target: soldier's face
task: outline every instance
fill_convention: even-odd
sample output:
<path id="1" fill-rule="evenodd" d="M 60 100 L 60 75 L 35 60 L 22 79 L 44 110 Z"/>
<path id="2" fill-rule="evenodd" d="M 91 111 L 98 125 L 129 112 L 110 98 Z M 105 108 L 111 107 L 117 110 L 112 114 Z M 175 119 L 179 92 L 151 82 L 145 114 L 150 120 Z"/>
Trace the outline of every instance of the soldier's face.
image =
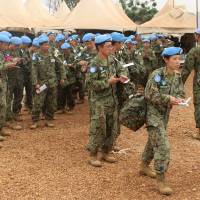
<path id="1" fill-rule="evenodd" d="M 180 60 L 181 62 L 180 55 L 175 55 L 173 56 L 172 56 L 168 58 L 164 58 L 164 60 L 166 64 L 167 68 L 169 68 L 171 70 L 176 70 L 180 69 L 180 62 L 181 64 Z"/>
<path id="2" fill-rule="evenodd" d="M 44 52 L 48 52 L 49 48 L 50 48 L 49 43 L 43 43 L 40 47 L 40 49 Z"/>
<path id="3" fill-rule="evenodd" d="M 85 44 L 87 49 L 93 49 L 94 45 L 94 42 L 92 41 L 87 42 Z"/>
<path id="4" fill-rule="evenodd" d="M 107 57 L 108 56 L 112 53 L 112 43 L 110 42 L 106 42 L 105 44 L 100 46 L 99 48 L 99 52 L 105 56 Z"/>
<path id="5" fill-rule="evenodd" d="M 49 37 L 49 41 L 52 42 L 56 39 L 55 38 L 53 34 L 52 33 Z"/>
<path id="6" fill-rule="evenodd" d="M 148 42 L 146 42 L 142 45 L 146 48 L 149 48 L 150 47 L 150 43 Z"/>
<path id="7" fill-rule="evenodd" d="M 199 34 L 195 34 L 195 39 L 197 42 L 200 41 L 200 35 Z"/>

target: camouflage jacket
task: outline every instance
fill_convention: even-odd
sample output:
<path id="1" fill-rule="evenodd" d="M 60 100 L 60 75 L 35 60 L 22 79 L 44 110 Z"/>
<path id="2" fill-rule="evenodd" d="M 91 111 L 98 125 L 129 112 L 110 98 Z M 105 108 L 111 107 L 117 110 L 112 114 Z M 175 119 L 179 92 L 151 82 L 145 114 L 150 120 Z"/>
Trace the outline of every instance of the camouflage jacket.
<path id="1" fill-rule="evenodd" d="M 22 60 L 18 62 L 15 68 L 11 68 L 7 70 L 7 74 L 9 82 L 13 82 L 11 83 L 18 81 L 22 81 L 24 80 L 23 69 L 23 60 Z M 18 50 L 11 50 L 13 51 L 9 50 L 5 51 L 5 57 L 11 61 L 15 61 L 13 60 L 17 58 L 22 58 L 22 55 L 20 49 L 16 49 Z"/>
<path id="2" fill-rule="evenodd" d="M 7 69 L 6 64 L 7 61 L 6 61 L 3 53 L 1 51 L 0 53 L 0 79 L 3 80 L 7 81 L 7 77 L 6 70 Z"/>
<path id="3" fill-rule="evenodd" d="M 56 69 L 55 65 L 55 61 L 54 56 L 50 54 L 50 53 L 46 55 L 40 51 L 37 53 L 33 54 L 32 59 L 32 84 L 34 85 L 38 84 L 41 86 L 44 84 L 48 85 L 46 86 L 49 87 L 55 87 L 57 84 Z"/>
<path id="4" fill-rule="evenodd" d="M 23 59 L 22 63 L 21 67 L 22 65 L 22 69 L 25 74 L 30 74 L 31 72 L 31 57 L 30 53 L 28 49 L 20 49 L 20 55 Z"/>
<path id="5" fill-rule="evenodd" d="M 86 80 L 88 88 L 90 92 L 90 101 L 94 103 L 98 102 L 99 103 L 104 105 L 110 107 L 117 105 L 116 86 L 115 85 L 113 86 L 109 85 L 108 81 L 112 76 L 116 76 L 116 70 L 109 61 L 110 60 L 101 60 L 97 55 L 91 62 L 88 71 L 87 79 Z"/>
<path id="6" fill-rule="evenodd" d="M 142 48 L 140 51 L 141 54 L 143 59 L 144 66 L 146 67 L 148 74 L 149 74 L 155 70 L 156 69 L 155 64 L 156 66 L 156 57 L 154 52 L 151 48 L 145 49 L 147 48 Z"/>
<path id="7" fill-rule="evenodd" d="M 199 94 L 200 86 L 200 42 L 197 46 L 192 49 L 191 49 L 186 58 L 184 66 L 182 72 L 182 79 L 184 83 L 185 83 L 192 70 L 194 69 L 194 75 L 193 88 L 194 92 L 198 92 Z"/>
<path id="8" fill-rule="evenodd" d="M 147 101 L 147 126 L 153 126 L 155 127 L 160 126 L 160 123 L 164 123 L 163 124 L 165 128 L 168 121 L 169 115 L 171 109 L 170 100 L 170 96 L 173 96 L 177 98 L 184 98 L 185 94 L 181 76 L 178 72 L 173 75 L 168 75 L 166 72 L 166 68 L 164 67 L 165 68 L 160 68 L 154 71 L 150 76 L 147 83 L 145 90 L 145 97 Z"/>
<path id="9" fill-rule="evenodd" d="M 156 64 L 157 68 L 164 67 L 164 61 L 161 55 L 163 50 L 164 49 L 162 45 L 157 44 L 153 44 L 152 47 L 153 50 L 155 54 L 156 58 Z"/>
<path id="10" fill-rule="evenodd" d="M 56 48 L 54 48 L 53 56 L 54 56 L 55 61 L 56 71 L 57 81 L 64 80 L 66 78 L 65 73 L 66 73 L 65 68 L 63 64 L 64 60 L 64 56 L 60 49 Z"/>

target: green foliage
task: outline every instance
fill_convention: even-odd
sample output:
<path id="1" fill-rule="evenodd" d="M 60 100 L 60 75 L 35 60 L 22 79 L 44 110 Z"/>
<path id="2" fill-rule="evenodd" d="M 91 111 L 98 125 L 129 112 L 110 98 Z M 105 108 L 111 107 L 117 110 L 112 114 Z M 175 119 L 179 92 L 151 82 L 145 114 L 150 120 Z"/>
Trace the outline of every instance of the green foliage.
<path id="1" fill-rule="evenodd" d="M 76 6 L 79 1 L 80 0 L 64 0 L 69 8 L 72 9 Z"/>
<path id="2" fill-rule="evenodd" d="M 157 5 L 155 0 L 144 1 L 140 0 L 120 0 L 122 6 L 126 13 L 133 21 L 138 23 L 141 24 L 152 19 L 154 15 L 158 12 L 156 8 Z"/>

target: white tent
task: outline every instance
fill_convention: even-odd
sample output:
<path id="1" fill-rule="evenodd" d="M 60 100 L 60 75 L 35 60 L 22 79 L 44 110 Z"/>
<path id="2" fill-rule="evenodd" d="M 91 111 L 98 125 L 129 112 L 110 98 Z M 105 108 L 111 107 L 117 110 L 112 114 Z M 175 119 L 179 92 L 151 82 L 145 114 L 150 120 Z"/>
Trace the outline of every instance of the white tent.
<path id="1" fill-rule="evenodd" d="M 71 29 L 85 29 L 106 30 L 114 30 L 119 31 L 132 30 L 136 30 L 136 24 L 133 23 L 127 16 L 117 9 L 116 5 L 111 1 L 113 0 L 81 0 L 77 5 L 71 12 L 65 23 L 66 28 Z"/>

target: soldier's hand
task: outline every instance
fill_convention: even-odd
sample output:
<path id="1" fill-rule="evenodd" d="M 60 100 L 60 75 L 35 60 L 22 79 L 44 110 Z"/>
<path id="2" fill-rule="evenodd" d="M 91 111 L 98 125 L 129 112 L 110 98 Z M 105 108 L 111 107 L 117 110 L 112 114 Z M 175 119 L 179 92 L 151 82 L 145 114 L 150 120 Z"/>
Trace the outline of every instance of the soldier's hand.
<path id="1" fill-rule="evenodd" d="M 120 79 L 113 76 L 108 80 L 109 85 L 115 85 L 118 81 L 119 83 Z"/>
<path id="2" fill-rule="evenodd" d="M 35 88 L 37 91 L 40 87 L 40 85 L 38 84 L 37 85 L 36 83 Z"/>
<path id="3" fill-rule="evenodd" d="M 120 80 L 121 83 L 124 83 L 129 80 L 129 78 L 125 76 L 120 76 L 119 80 Z"/>
<path id="4" fill-rule="evenodd" d="M 180 99 L 175 98 L 177 97 L 170 96 L 170 104 L 173 105 L 177 105 L 183 101 Z"/>
<path id="5" fill-rule="evenodd" d="M 9 69 L 12 68 L 16 68 L 17 62 L 13 62 L 8 64 L 7 65 L 8 70 Z"/>
<path id="6" fill-rule="evenodd" d="M 64 80 L 63 78 L 61 81 L 60 79 L 60 85 L 63 86 L 64 86 L 65 81 Z"/>
<path id="7" fill-rule="evenodd" d="M 82 59 L 79 63 L 79 65 L 86 66 L 84 65 L 88 65 L 88 62 L 83 60 Z"/>

